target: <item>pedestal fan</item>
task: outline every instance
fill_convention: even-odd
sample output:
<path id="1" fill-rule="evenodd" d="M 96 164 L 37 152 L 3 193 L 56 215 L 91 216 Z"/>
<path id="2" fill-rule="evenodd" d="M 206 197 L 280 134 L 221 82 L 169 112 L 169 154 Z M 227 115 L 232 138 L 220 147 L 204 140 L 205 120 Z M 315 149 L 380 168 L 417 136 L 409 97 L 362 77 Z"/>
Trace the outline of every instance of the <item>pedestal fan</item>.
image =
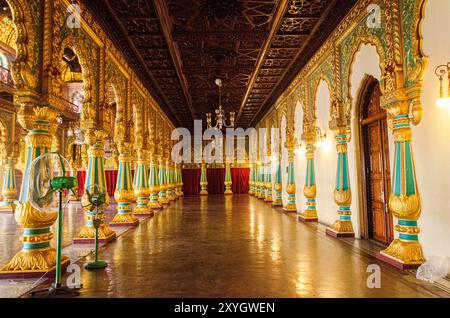
<path id="1" fill-rule="evenodd" d="M 28 196 L 28 200 L 35 209 L 42 213 L 54 214 L 58 214 L 57 229 L 56 260 L 56 276 L 54 286 L 44 290 L 35 291 L 30 293 L 31 296 L 51 297 L 54 296 L 76 296 L 80 294 L 74 289 L 69 288 L 61 284 L 62 237 L 63 217 L 63 209 L 69 200 L 69 191 L 74 192 L 74 188 L 78 185 L 76 178 L 70 176 L 70 166 L 67 160 L 58 153 L 47 153 L 37 158 L 32 162 L 30 170 L 30 178 Z"/>
<path id="2" fill-rule="evenodd" d="M 98 231 L 102 220 L 103 214 L 102 212 L 104 208 L 106 201 L 106 195 L 105 191 L 101 191 L 100 187 L 96 184 L 94 184 L 85 190 L 86 197 L 89 204 L 82 207 L 93 213 L 92 218 L 93 225 L 95 229 L 95 251 L 94 249 L 95 260 L 86 264 L 85 268 L 89 270 L 99 269 L 103 269 L 107 267 L 107 263 L 104 261 L 98 259 L 98 249 L 99 245 L 98 240 Z"/>

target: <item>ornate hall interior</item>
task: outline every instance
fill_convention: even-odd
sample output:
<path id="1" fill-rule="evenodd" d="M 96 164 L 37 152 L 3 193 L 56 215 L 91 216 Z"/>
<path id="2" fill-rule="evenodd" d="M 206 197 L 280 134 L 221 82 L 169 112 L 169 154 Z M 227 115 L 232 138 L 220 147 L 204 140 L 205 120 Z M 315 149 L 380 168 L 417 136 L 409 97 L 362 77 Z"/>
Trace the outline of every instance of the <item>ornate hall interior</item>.
<path id="1" fill-rule="evenodd" d="M 62 297 L 97 298 L 450 298 L 450 144 L 446 136 L 450 136 L 450 0 L 0 0 L 0 298 Z"/>

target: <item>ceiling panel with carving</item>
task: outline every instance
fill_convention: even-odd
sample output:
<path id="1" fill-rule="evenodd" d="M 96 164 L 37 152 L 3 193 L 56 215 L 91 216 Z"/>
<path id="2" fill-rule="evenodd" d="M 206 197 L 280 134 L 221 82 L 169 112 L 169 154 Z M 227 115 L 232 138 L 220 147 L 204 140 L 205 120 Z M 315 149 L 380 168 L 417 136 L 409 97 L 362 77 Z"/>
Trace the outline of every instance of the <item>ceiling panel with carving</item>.
<path id="1" fill-rule="evenodd" d="M 218 105 L 218 90 L 214 83 L 216 77 L 224 81 L 222 104 L 226 111 L 235 111 L 238 115 L 238 125 L 244 127 L 252 125 L 263 115 L 354 4 L 357 0 L 192 0 L 92 0 L 86 5 L 104 24 L 111 37 L 124 52 L 138 74 L 176 124 L 192 129 L 194 119 L 204 119 L 207 112 L 213 112 Z"/>

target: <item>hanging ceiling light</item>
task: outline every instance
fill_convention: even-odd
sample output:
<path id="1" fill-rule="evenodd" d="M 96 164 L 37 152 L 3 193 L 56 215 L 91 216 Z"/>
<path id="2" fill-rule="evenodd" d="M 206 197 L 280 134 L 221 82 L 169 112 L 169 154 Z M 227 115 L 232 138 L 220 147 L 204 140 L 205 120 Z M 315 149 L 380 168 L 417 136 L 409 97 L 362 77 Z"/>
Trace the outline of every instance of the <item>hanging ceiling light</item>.
<path id="1" fill-rule="evenodd" d="M 230 123 L 228 126 L 226 123 L 226 115 L 221 102 L 221 89 L 223 84 L 221 78 L 220 80 L 219 78 L 215 80 L 215 84 L 219 87 L 219 108 L 215 110 L 216 118 L 215 116 L 216 123 L 213 127 L 212 122 L 212 116 L 211 112 L 206 114 L 207 120 L 207 124 L 208 128 L 217 128 L 221 130 L 223 127 L 230 128 L 234 128 L 235 126 L 235 112 L 230 112 L 229 117 L 230 115 Z"/>

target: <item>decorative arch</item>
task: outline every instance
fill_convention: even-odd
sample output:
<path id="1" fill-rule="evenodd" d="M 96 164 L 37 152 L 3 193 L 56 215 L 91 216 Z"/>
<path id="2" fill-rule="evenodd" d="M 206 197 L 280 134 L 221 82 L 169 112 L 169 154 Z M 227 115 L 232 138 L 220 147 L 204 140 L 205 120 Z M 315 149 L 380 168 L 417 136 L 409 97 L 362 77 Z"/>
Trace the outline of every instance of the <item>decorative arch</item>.
<path id="1" fill-rule="evenodd" d="M 36 89 L 38 84 L 38 56 L 40 48 L 40 40 L 34 30 L 35 30 L 34 26 L 39 23 L 38 19 L 40 14 L 39 3 L 33 4 L 38 7 L 31 9 L 27 0 L 6 0 L 11 10 L 13 18 L 14 25 L 16 32 L 16 60 L 12 63 L 11 72 L 16 88 L 23 89 Z"/>
<path id="2" fill-rule="evenodd" d="M 127 110 L 126 112 L 127 104 L 127 80 L 124 76 L 118 69 L 114 63 L 107 58 L 106 71 L 106 83 L 112 87 L 116 98 L 116 111 L 114 137 L 115 141 L 123 140 L 126 136 L 127 131 L 126 118 Z"/>
<path id="3" fill-rule="evenodd" d="M 345 108 L 347 116 L 351 114 L 353 105 L 353 96 L 351 96 L 351 76 L 353 72 L 353 67 L 357 54 L 361 49 L 365 45 L 370 45 L 375 46 L 377 52 L 380 58 L 380 65 L 379 65 L 382 76 L 380 83 L 381 94 L 383 95 L 384 91 L 384 81 L 383 77 L 384 71 L 386 67 L 386 52 L 380 39 L 376 35 L 369 33 L 364 35 L 356 33 L 352 38 L 350 42 L 345 45 L 350 48 L 346 55 L 344 53 L 343 59 L 348 61 L 347 66 L 342 69 L 344 73 L 343 79 L 343 101 Z"/>
<path id="4" fill-rule="evenodd" d="M 92 69 L 91 57 L 87 48 L 81 37 L 76 37 L 69 35 L 61 42 L 57 56 L 53 61 L 53 68 L 55 71 L 52 78 L 52 94 L 57 97 L 62 97 L 61 86 L 61 78 L 63 67 L 62 62 L 65 48 L 71 48 L 77 56 L 82 69 L 82 73 L 84 88 L 84 98 L 82 107 L 81 118 L 82 120 L 93 120 L 95 121 L 97 113 L 95 102 L 94 84 L 96 71 Z"/>

